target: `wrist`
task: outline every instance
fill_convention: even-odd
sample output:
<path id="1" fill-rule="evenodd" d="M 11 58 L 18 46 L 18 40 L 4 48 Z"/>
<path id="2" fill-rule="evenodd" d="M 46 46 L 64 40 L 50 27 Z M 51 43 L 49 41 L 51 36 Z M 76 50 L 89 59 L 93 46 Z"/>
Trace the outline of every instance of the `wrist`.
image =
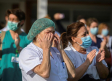
<path id="1" fill-rule="evenodd" d="M 89 66 L 91 64 L 89 60 L 87 59 L 86 58 L 85 64 Z"/>
<path id="2" fill-rule="evenodd" d="M 105 48 L 106 47 L 101 47 L 100 50 L 104 50 Z"/>
<path id="3" fill-rule="evenodd" d="M 96 62 L 96 66 L 98 63 L 98 65 L 103 63 L 101 62 Z"/>
<path id="4" fill-rule="evenodd" d="M 43 48 L 43 51 L 50 51 L 50 48 Z"/>
<path id="5" fill-rule="evenodd" d="M 87 68 L 88 66 L 89 68 L 90 62 L 86 60 L 84 63 L 84 64 Z"/>

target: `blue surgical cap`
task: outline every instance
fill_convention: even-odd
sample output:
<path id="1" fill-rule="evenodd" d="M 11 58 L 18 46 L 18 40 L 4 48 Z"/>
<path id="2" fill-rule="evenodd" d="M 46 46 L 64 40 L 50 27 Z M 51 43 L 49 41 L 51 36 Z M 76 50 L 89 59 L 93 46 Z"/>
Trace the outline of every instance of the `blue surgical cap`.
<path id="1" fill-rule="evenodd" d="M 37 34 L 38 34 L 45 29 L 49 27 L 54 27 L 55 30 L 55 24 L 52 20 L 45 18 L 40 18 L 42 19 L 37 19 L 33 24 L 31 27 L 31 30 L 30 28 L 29 32 L 27 36 L 28 40 L 33 40 L 34 38 L 34 36 L 35 38 Z"/>

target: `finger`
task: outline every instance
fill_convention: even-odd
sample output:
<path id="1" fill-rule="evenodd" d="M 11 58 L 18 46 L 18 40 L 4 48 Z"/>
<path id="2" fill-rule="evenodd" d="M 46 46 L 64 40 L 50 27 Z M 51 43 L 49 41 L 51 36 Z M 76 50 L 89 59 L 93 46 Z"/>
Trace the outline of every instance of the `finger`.
<path id="1" fill-rule="evenodd" d="M 100 62 L 105 59 L 103 58 L 102 58 L 98 61 Z"/>
<path id="2" fill-rule="evenodd" d="M 51 36 L 51 33 L 47 34 L 46 38 L 48 39 L 46 40 L 50 40 Z"/>
<path id="3" fill-rule="evenodd" d="M 91 51 L 92 54 L 91 55 L 97 54 L 96 53 L 96 49 L 95 49 Z"/>
<path id="4" fill-rule="evenodd" d="M 37 40 L 39 40 L 41 43 L 43 40 L 39 34 Z"/>
<path id="5" fill-rule="evenodd" d="M 99 49 L 98 55 L 99 54 L 100 54 L 102 50 Z"/>
<path id="6" fill-rule="evenodd" d="M 54 34 L 51 33 L 50 41 L 56 40 L 56 38 L 54 38 Z"/>

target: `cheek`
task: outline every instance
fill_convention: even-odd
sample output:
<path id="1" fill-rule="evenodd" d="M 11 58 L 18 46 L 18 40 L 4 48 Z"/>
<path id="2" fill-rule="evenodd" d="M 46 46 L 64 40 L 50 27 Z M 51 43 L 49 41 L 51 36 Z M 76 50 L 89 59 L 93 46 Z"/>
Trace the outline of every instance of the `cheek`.
<path id="1" fill-rule="evenodd" d="M 82 44 L 82 40 L 80 39 L 78 39 L 78 43 L 81 44 Z"/>

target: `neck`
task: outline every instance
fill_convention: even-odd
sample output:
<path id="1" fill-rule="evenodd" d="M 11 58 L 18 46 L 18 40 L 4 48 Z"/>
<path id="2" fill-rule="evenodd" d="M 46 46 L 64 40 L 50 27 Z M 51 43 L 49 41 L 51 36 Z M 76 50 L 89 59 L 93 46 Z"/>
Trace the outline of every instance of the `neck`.
<path id="1" fill-rule="evenodd" d="M 93 42 L 94 40 L 95 44 L 97 41 L 96 40 L 96 36 L 90 33 L 89 34 Z"/>
<path id="2" fill-rule="evenodd" d="M 12 34 L 16 34 L 15 33 L 21 34 L 23 32 L 19 29 L 15 31 L 10 30 L 11 35 Z"/>
<path id="3" fill-rule="evenodd" d="M 36 41 L 33 41 L 33 44 L 36 45 L 36 46 L 41 48 L 40 44 Z"/>
<path id="4" fill-rule="evenodd" d="M 72 45 L 74 49 L 80 53 L 85 54 L 86 54 L 86 49 L 83 48 L 76 43 L 75 43 Z"/>

